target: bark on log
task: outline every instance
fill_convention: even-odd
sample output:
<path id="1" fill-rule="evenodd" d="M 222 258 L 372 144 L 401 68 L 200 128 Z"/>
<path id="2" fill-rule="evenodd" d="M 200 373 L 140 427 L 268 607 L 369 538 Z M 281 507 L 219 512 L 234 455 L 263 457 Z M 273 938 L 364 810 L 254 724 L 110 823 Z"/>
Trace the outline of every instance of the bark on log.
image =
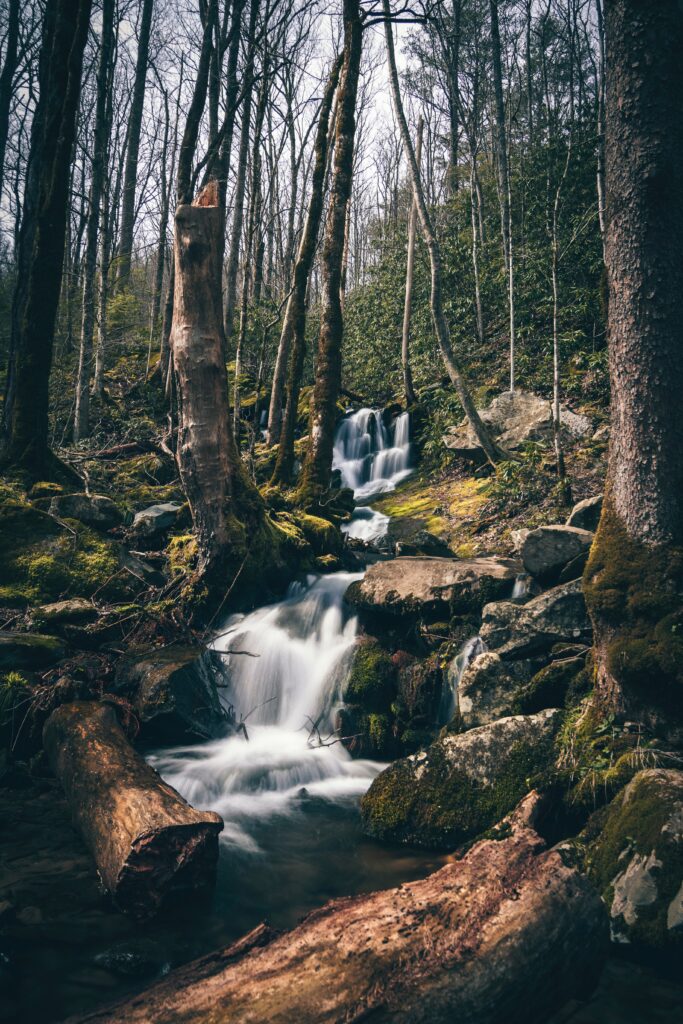
<path id="1" fill-rule="evenodd" d="M 93 856 L 103 883 L 120 909 L 142 918 L 156 912 L 170 890 L 200 888 L 212 882 L 218 853 L 218 835 L 224 825 L 219 815 L 194 809 L 131 748 L 111 704 L 82 701 L 60 706 L 46 722 L 43 735 L 44 745 L 52 767 L 64 789 L 76 824 Z"/>
<path id="2" fill-rule="evenodd" d="M 517 1024 L 544 1021 L 552 1009 L 587 989 L 598 977 L 608 943 L 606 914 L 599 898 L 586 879 L 564 864 L 558 852 L 546 851 L 540 837 L 528 827 L 517 824 L 508 839 L 481 841 L 460 860 L 450 864 L 425 879 L 390 890 L 334 901 L 308 916 L 297 928 L 271 940 L 259 929 L 242 940 L 248 951 L 242 955 L 233 947 L 188 965 L 137 997 L 83 1019 L 111 1024 L 146 1024 L 229 1021 L 233 1024 L 348 1024 L 371 1017 L 373 1024 Z"/>

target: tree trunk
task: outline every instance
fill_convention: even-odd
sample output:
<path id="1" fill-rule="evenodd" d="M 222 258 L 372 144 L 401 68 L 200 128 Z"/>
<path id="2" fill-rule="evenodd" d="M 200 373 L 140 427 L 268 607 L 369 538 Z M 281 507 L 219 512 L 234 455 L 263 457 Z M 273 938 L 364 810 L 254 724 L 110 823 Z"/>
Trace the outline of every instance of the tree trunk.
<path id="1" fill-rule="evenodd" d="M 118 721 L 115 708 L 110 704 L 83 701 L 60 706 L 45 723 L 43 740 L 50 763 L 65 792 L 75 824 L 93 855 L 101 880 L 120 910 L 145 918 L 156 912 L 171 890 L 201 888 L 214 880 L 218 851 L 218 835 L 224 825 L 218 813 L 196 811 L 150 767 L 130 745 Z"/>
<path id="2" fill-rule="evenodd" d="M 107 103 L 110 63 L 114 45 L 113 29 L 114 17 L 114 0 L 102 0 L 102 25 L 99 64 L 97 74 L 97 88 L 91 183 L 82 300 L 82 319 L 74 421 L 73 439 L 75 444 L 90 433 L 89 407 L 93 357 L 93 338 L 95 322 L 95 282 L 97 265 L 98 234 L 100 227 L 101 202 L 106 168 L 106 156 L 108 145 Z"/>
<path id="3" fill-rule="evenodd" d="M 366 1020 L 386 1024 L 538 1024 L 568 1000 L 586 995 L 600 974 L 608 944 L 606 912 L 591 884 L 554 851 L 545 851 L 543 842 L 531 828 L 516 828 L 511 836 L 499 841 L 481 841 L 462 857 L 423 879 L 384 891 L 332 901 L 308 915 L 296 929 L 274 937 L 262 926 L 243 938 L 242 944 L 210 955 L 176 971 L 141 995 L 80 1020 L 105 1024 L 158 1024 L 164 1021 L 192 1024 L 226 1021 L 236 1024 L 329 1024 Z"/>
<path id="4" fill-rule="evenodd" d="M 311 408 L 310 439 L 300 487 L 300 496 L 305 501 L 313 499 L 329 488 L 338 397 L 341 385 L 343 320 L 340 293 L 347 207 L 351 194 L 355 129 L 355 114 L 362 45 L 362 27 L 358 0 L 344 0 L 344 61 L 339 89 L 333 177 L 322 258 L 322 310 L 317 355 L 316 374 Z"/>
<path id="5" fill-rule="evenodd" d="M 231 428 L 224 357 L 225 345 L 222 322 L 221 281 L 221 237 L 223 226 L 217 182 L 210 182 L 192 205 L 182 204 L 177 208 L 175 220 L 175 287 L 171 343 L 178 395 L 178 440 L 177 455 L 181 479 L 191 508 L 199 550 L 199 574 L 210 589 L 223 595 L 248 554 L 263 517 L 263 506 L 259 495 L 243 470 Z"/>
<path id="6" fill-rule="evenodd" d="M 232 334 L 237 292 L 237 280 L 242 232 L 248 156 L 250 136 L 255 50 L 256 23 L 261 0 L 251 0 L 250 17 L 247 45 L 247 60 L 244 74 L 246 81 L 242 109 L 242 119 L 236 179 L 233 200 L 233 214 L 226 272 L 226 291 L 224 321 L 224 329 L 226 341 L 226 350 Z"/>
<path id="7" fill-rule="evenodd" d="M 653 729 L 679 740 L 683 740 L 683 653 L 681 646 L 683 574 L 683 418 L 680 414 L 680 397 L 683 390 L 683 317 L 680 300 L 683 290 L 683 124 L 680 114 L 680 97 L 683 93 L 683 13 L 676 0 L 651 4 L 643 0 L 609 0 L 605 5 L 607 61 L 606 118 L 606 165 L 607 205 L 606 260 L 609 288 L 609 336 L 612 420 L 607 486 L 602 516 L 585 575 L 586 596 L 595 628 L 596 694 L 601 706 L 620 715 L 637 718 Z"/>
<path id="8" fill-rule="evenodd" d="M 344 57 L 338 56 L 332 67 L 321 105 L 314 148 L 314 159 L 309 206 L 294 269 L 292 291 L 288 301 L 276 360 L 287 362 L 287 356 L 280 354 L 292 347 L 287 379 L 285 412 L 272 483 L 291 484 L 294 461 L 294 436 L 298 414 L 298 404 L 306 350 L 306 294 L 316 249 L 324 203 L 325 182 L 330 138 L 330 115 Z M 282 412 L 274 407 L 274 403 L 282 405 L 282 397 L 276 394 L 277 362 L 273 383 L 268 429 L 270 443 L 277 443 L 278 421 Z"/>
<path id="9" fill-rule="evenodd" d="M 4 418 L 6 438 L 3 455 L 4 465 L 19 466 L 38 479 L 50 473 L 55 461 L 48 448 L 48 390 L 52 359 L 56 318 L 63 268 L 71 157 L 75 137 L 83 58 L 92 0 L 52 0 L 47 4 L 41 54 L 41 88 L 32 126 L 26 201 L 17 263 L 19 274 L 13 304 L 12 346 Z"/>
<path id="10" fill-rule="evenodd" d="M 5 165 L 5 156 L 9 124 L 9 116 L 14 84 L 14 78 L 18 63 L 19 19 L 19 0 L 9 0 L 9 5 L 5 46 L 5 57 L 0 78 L 0 197 L 2 193 L 2 189 Z"/>
<path id="11" fill-rule="evenodd" d="M 503 94 L 501 48 L 498 14 L 498 0 L 490 0 L 491 39 L 492 43 L 492 63 L 495 105 L 494 135 L 501 214 L 501 229 L 505 267 L 508 279 L 508 292 L 510 339 L 510 392 L 515 393 L 515 323 L 514 300 L 514 277 L 512 247 L 511 214 L 511 187 L 507 145 L 507 135 L 505 121 L 505 110 Z"/>
<path id="12" fill-rule="evenodd" d="M 135 77 L 129 119 L 129 129 L 122 202 L 120 233 L 117 257 L 117 275 L 116 286 L 119 291 L 128 285 L 130 275 L 133 241 L 137 176 L 141 132 L 149 57 L 149 48 L 154 0 L 143 0 L 140 30 L 138 39 Z"/>
<path id="13" fill-rule="evenodd" d="M 413 384 L 409 350 L 414 269 L 415 244 L 417 221 L 417 202 L 413 196 L 409 217 L 408 228 L 408 241 L 404 309 L 402 333 L 402 365 L 404 381 L 404 390 L 407 406 L 412 405 L 416 399 Z M 421 116 L 418 122 L 416 152 L 416 162 L 419 169 L 421 163 L 422 143 L 424 123 Z"/>
<path id="14" fill-rule="evenodd" d="M 420 174 L 410 137 L 401 99 L 388 0 L 383 0 L 385 19 L 385 31 L 390 83 L 395 112 L 402 138 L 405 153 L 408 161 L 413 189 L 424 239 L 429 253 L 431 269 L 431 287 L 430 304 L 436 336 L 447 373 L 458 394 L 465 413 L 485 454 L 492 464 L 510 456 L 495 442 L 480 417 L 452 349 L 449 327 L 443 311 L 441 291 L 442 287 L 440 247 L 434 231 L 423 191 Z"/>

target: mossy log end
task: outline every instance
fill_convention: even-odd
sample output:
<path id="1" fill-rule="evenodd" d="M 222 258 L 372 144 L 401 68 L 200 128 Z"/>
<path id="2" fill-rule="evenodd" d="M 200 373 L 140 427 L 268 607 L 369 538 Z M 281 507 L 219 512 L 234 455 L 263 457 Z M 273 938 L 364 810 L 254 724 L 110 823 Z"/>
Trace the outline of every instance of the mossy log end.
<path id="1" fill-rule="evenodd" d="M 104 885 L 120 909 L 139 917 L 151 916 L 171 890 L 201 888 L 213 881 L 218 852 L 218 835 L 224 826 L 219 814 L 195 810 L 146 763 L 129 744 L 112 704 L 82 701 L 60 706 L 46 722 L 43 735 L 44 745 L 52 767 L 64 790 L 76 825 L 91 852 Z"/>
<path id="2" fill-rule="evenodd" d="M 511 825 L 506 839 L 481 841 L 463 857 L 422 880 L 381 892 L 333 901 L 308 916 L 297 928 L 272 939 L 260 931 L 245 938 L 246 953 L 232 948 L 178 970 L 143 994 L 83 1019 L 110 1024 L 148 1024 L 229 1021 L 234 1024 L 319 1024 L 370 1019 L 379 1024 L 443 1024 L 457 1020 L 459 1024 L 536 1024 L 570 997 L 581 995 L 597 979 L 608 943 L 605 911 L 594 888 L 554 851 L 546 851 L 540 837 L 528 827 Z"/>

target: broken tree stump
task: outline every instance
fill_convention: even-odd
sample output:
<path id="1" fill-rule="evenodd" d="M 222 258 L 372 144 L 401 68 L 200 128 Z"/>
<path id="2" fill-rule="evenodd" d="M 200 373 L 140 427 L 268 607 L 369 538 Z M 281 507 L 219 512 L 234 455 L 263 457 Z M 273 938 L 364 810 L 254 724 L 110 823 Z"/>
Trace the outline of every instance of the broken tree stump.
<path id="1" fill-rule="evenodd" d="M 541 838 L 518 817 L 506 839 L 480 841 L 461 858 L 426 878 L 389 890 L 334 901 L 309 915 L 297 928 L 273 938 L 264 928 L 244 937 L 242 948 L 234 946 L 177 970 L 144 993 L 81 1019 L 92 1024 L 211 1024 L 228 1021 L 232 1024 L 346 1024 L 368 1019 L 378 1024 L 539 1024 L 567 1000 L 590 990 L 600 974 L 608 944 L 608 926 L 604 907 L 588 880 L 566 864 L 558 852 L 546 849 Z"/>
<path id="2" fill-rule="evenodd" d="M 119 908 L 140 918 L 153 915 L 171 890 L 202 888 L 213 882 L 218 854 L 218 836 L 224 825 L 218 813 L 197 811 L 158 775 L 129 744 L 112 704 L 83 701 L 57 707 L 44 726 L 43 739 L 49 761 L 65 792 L 75 824 L 93 855 L 101 880 Z"/>

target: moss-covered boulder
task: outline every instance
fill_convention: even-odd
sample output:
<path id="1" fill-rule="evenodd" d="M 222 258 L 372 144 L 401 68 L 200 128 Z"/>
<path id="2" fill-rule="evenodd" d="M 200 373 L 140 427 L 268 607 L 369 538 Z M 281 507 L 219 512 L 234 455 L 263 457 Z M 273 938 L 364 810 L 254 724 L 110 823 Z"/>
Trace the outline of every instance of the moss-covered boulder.
<path id="1" fill-rule="evenodd" d="M 145 651 L 118 663 L 115 680 L 115 691 L 128 699 L 132 705 L 140 724 L 142 741 L 163 744 L 180 743 L 189 740 L 205 739 L 225 734 L 229 727 L 227 717 L 221 707 L 216 684 L 217 667 L 212 653 L 202 648 L 187 646 L 173 646 Z"/>
<path id="2" fill-rule="evenodd" d="M 531 714 L 548 707 L 564 706 L 570 693 L 576 690 L 577 677 L 584 672 L 586 664 L 586 653 L 564 658 L 559 658 L 543 668 L 532 677 L 527 684 L 519 688 L 514 697 L 512 707 L 516 714 Z"/>
<path id="3" fill-rule="evenodd" d="M 562 717 L 558 710 L 546 710 L 537 715 L 509 717 L 459 735 L 446 734 L 433 743 L 427 750 L 395 762 L 375 779 L 361 803 L 364 828 L 371 835 L 384 840 L 404 842 L 437 849 L 452 849 L 484 832 L 508 813 L 532 786 L 534 777 L 546 770 L 553 758 L 554 738 Z"/>
<path id="4" fill-rule="evenodd" d="M 365 636 L 360 638 L 356 646 L 344 693 L 345 703 L 353 705 L 358 705 L 366 712 L 380 712 L 387 711 L 396 693 L 396 671 L 390 655 L 373 637 Z"/>
<path id="5" fill-rule="evenodd" d="M 7 671 L 29 670 L 45 668 L 61 660 L 66 654 L 64 643 L 55 637 L 36 633 L 19 633 L 8 631 L 0 631 L 0 670 Z"/>
<path id="6" fill-rule="evenodd" d="M 683 943 L 683 772 L 677 770 L 647 769 L 639 772 L 605 810 L 598 814 L 599 833 L 589 847 L 586 859 L 588 870 L 609 908 L 613 941 L 626 942 L 645 947 L 661 948 Z"/>
<path id="7" fill-rule="evenodd" d="M 72 494 L 54 496 L 50 503 L 50 513 L 63 519 L 74 519 L 86 525 L 102 530 L 107 530 L 122 523 L 124 517 L 115 502 L 110 497 L 103 495 Z"/>

